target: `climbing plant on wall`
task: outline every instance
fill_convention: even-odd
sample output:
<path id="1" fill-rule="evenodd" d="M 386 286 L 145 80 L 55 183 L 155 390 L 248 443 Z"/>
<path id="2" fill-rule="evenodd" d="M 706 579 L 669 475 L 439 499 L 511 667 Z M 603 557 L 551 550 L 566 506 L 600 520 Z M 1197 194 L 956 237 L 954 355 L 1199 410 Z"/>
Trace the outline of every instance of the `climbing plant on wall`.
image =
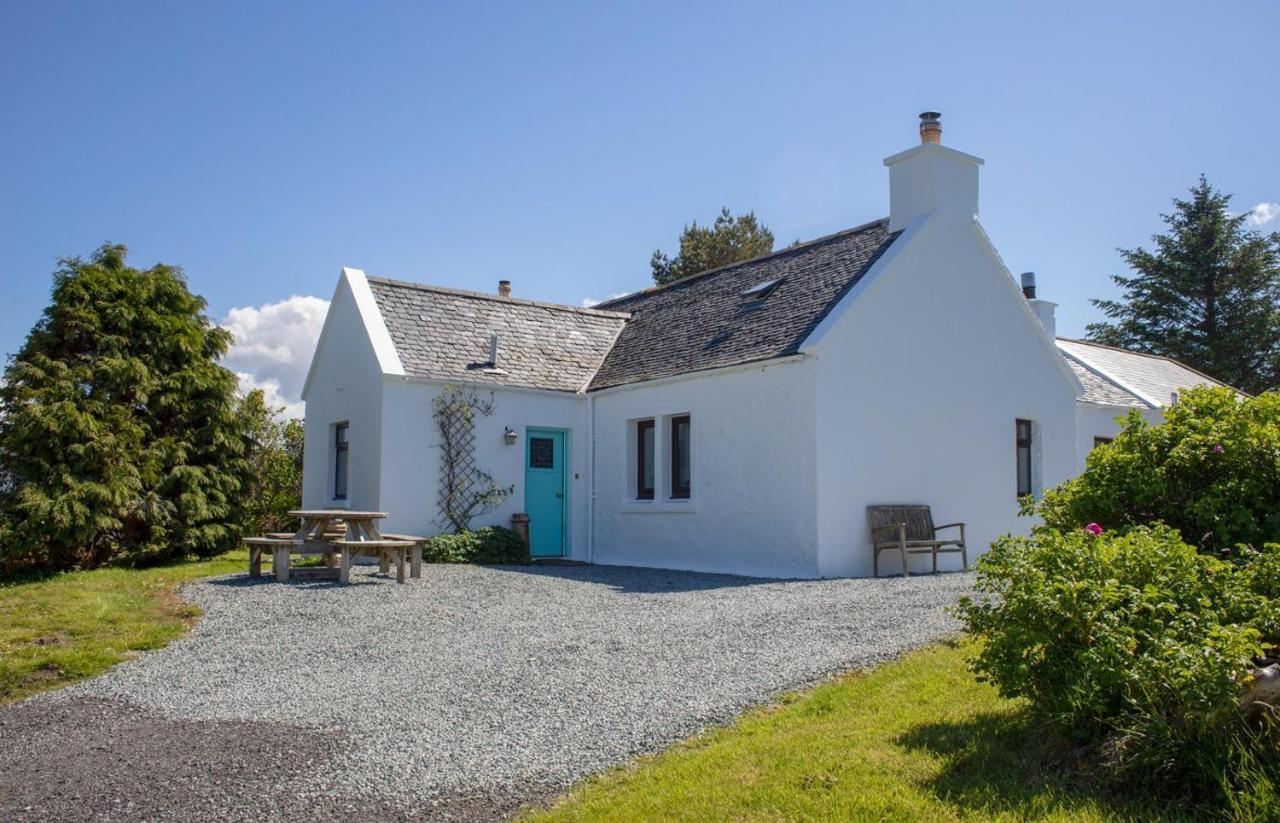
<path id="1" fill-rule="evenodd" d="M 440 518 L 437 522 L 459 533 L 467 531 L 472 518 L 496 509 L 514 490 L 514 486 L 499 487 L 489 474 L 477 467 L 475 459 L 475 421 L 477 415 L 488 417 L 493 413 L 494 405 L 492 395 L 486 400 L 481 399 L 474 391 L 447 384 L 433 401 L 433 416 L 440 434 L 440 482 L 438 500 Z"/>

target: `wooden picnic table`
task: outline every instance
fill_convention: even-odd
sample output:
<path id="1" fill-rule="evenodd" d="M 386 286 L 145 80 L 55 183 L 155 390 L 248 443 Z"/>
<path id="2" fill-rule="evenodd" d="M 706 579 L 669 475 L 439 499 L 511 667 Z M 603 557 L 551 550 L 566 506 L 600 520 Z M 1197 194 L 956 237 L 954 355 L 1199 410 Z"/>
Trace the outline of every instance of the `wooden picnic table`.
<path id="1" fill-rule="evenodd" d="M 420 539 L 396 535 L 385 538 L 377 528 L 376 521 L 388 517 L 387 513 L 336 509 L 290 511 L 288 515 L 299 518 L 299 529 L 291 535 L 284 534 L 246 540 L 250 553 L 249 574 L 255 576 L 259 575 L 261 555 L 268 548 L 272 549 L 274 571 L 278 581 L 287 582 L 289 578 L 289 559 L 292 554 L 324 554 L 328 567 L 333 568 L 335 557 L 340 553 L 339 581 L 349 583 L 350 568 L 355 558 L 362 554 L 378 557 L 381 572 L 389 572 L 391 555 L 397 561 L 397 582 L 405 582 L 405 563 L 410 560 L 412 577 L 417 578 L 421 575 Z M 343 534 L 338 536 L 339 527 Z"/>

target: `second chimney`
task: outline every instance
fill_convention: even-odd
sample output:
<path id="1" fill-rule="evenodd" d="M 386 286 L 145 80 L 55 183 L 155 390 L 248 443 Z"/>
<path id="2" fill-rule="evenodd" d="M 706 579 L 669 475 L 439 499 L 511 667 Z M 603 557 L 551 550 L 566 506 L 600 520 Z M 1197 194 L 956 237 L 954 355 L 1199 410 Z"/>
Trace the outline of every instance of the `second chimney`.
<path id="1" fill-rule="evenodd" d="M 502 279 L 504 280 L 499 280 L 498 287 L 498 295 L 502 297 L 511 297 L 512 289 L 510 280 Z"/>
<path id="2" fill-rule="evenodd" d="M 1036 288 L 1036 276 L 1034 272 L 1025 272 L 1020 275 L 1022 291 L 1028 302 L 1030 307 L 1044 329 L 1048 337 L 1052 340 L 1056 338 L 1056 303 L 1038 298 Z"/>

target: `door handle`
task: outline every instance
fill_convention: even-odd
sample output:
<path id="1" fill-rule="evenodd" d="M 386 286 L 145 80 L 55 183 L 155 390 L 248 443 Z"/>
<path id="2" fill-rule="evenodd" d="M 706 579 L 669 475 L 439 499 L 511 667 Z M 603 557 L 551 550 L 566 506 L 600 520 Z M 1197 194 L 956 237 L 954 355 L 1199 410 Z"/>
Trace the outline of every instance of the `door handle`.
<path id="1" fill-rule="evenodd" d="M 563 492 L 557 492 L 555 496 L 562 499 L 564 496 Z"/>

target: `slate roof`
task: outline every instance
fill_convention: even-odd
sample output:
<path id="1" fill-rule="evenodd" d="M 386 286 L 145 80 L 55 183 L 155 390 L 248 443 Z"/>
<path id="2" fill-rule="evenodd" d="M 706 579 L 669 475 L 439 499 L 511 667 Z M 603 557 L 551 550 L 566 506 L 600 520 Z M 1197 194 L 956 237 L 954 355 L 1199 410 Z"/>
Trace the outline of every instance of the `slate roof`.
<path id="1" fill-rule="evenodd" d="M 597 308 L 629 312 L 631 316 L 590 385 L 592 390 L 708 369 L 761 361 L 795 354 L 808 335 L 898 236 L 889 232 L 887 218 L 748 261 L 715 269 L 663 286 L 655 287 L 600 304 Z M 743 292 L 772 280 L 777 284 L 763 299 L 752 299 Z"/>
<path id="2" fill-rule="evenodd" d="M 1169 406 L 1174 393 L 1193 386 L 1221 386 L 1225 385 L 1170 358 L 1134 352 L 1089 342 L 1060 338 L 1054 341 L 1084 386 L 1082 400 L 1094 403 L 1152 408 Z"/>
<path id="3" fill-rule="evenodd" d="M 407 374 L 413 377 L 508 385 L 572 392 L 583 390 L 595 374 L 626 320 L 625 313 L 580 308 L 397 281 L 370 276 L 367 281 Z M 501 372 L 489 368 L 490 335 L 498 334 L 497 366 Z"/>

